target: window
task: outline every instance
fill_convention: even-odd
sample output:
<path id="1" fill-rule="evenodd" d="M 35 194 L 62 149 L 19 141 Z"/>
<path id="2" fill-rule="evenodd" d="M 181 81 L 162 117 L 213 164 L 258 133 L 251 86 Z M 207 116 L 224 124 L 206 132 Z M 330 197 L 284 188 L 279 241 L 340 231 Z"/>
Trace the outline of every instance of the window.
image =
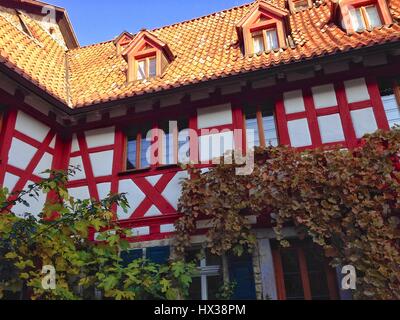
<path id="1" fill-rule="evenodd" d="M 254 53 L 258 53 L 268 50 L 266 51 L 274 50 L 278 48 L 279 48 L 279 43 L 278 38 L 277 31 L 274 27 L 273 29 L 264 30 L 260 32 L 253 33 L 252 38 L 253 36 L 253 51 Z"/>
<path id="2" fill-rule="evenodd" d="M 258 33 L 253 35 L 253 39 L 254 53 L 258 53 L 263 52 L 265 51 L 264 40 L 263 34 L 262 33 Z"/>
<path id="3" fill-rule="evenodd" d="M 287 44 L 286 25 L 288 25 L 288 12 L 286 9 L 280 8 L 264 1 L 258 1 L 236 25 L 236 29 L 238 33 L 238 37 L 242 43 L 244 48 L 244 54 L 249 55 L 280 48 L 284 48 Z"/>
<path id="4" fill-rule="evenodd" d="M 152 139 L 147 139 L 147 136 L 150 131 L 151 127 L 143 127 L 142 129 L 136 130 L 129 130 L 127 134 L 127 154 L 126 156 L 127 160 L 126 165 L 126 169 L 129 170 L 142 169 L 150 167 L 151 161 L 150 156 L 151 152 L 150 148 L 152 143 Z"/>
<path id="5" fill-rule="evenodd" d="M 378 27 L 382 25 L 382 21 L 378 9 L 376 5 L 372 5 L 368 6 L 364 6 L 356 8 L 352 8 L 349 10 L 351 22 L 354 31 L 364 31 L 362 30 Z"/>
<path id="6" fill-rule="evenodd" d="M 211 254 L 209 250 L 205 249 L 194 249 L 188 252 L 186 259 L 188 261 L 198 261 L 198 275 L 195 276 L 189 289 L 189 298 L 193 300 L 215 300 L 220 298 L 219 294 L 224 283 L 229 282 L 235 284 L 233 295 L 231 298 L 235 300 L 256 300 L 256 294 L 252 259 L 251 255 L 243 254 L 240 258 L 230 254 L 224 258 Z"/>
<path id="7" fill-rule="evenodd" d="M 307 0 L 299 0 L 294 2 L 294 6 L 297 12 L 298 11 L 299 11 L 309 8 L 309 4 Z"/>
<path id="8" fill-rule="evenodd" d="M 273 146 L 278 146 L 278 141 L 276 128 L 275 121 L 275 117 L 273 113 L 273 105 L 268 103 L 268 106 L 264 108 L 247 108 L 244 115 L 245 119 L 246 141 L 248 148 L 257 147 L 264 147 L 272 145 Z M 251 129 L 254 133 L 254 135 L 250 132 L 246 131 Z"/>
<path id="9" fill-rule="evenodd" d="M 381 79 L 379 82 L 380 93 L 390 128 L 392 128 L 396 125 L 400 125 L 400 79 Z"/>
<path id="10" fill-rule="evenodd" d="M 133 170 L 148 169 L 157 166 L 175 165 L 179 163 L 189 163 L 190 151 L 188 123 L 188 119 L 182 118 L 175 120 L 150 123 L 148 126 L 144 126 L 139 129 L 130 129 L 126 130 L 127 141 L 126 148 L 126 170 Z M 151 130 L 157 128 L 159 130 Z"/>
<path id="11" fill-rule="evenodd" d="M 309 8 L 312 7 L 312 1 L 308 0 L 289 0 L 288 2 L 291 13 L 295 13 Z"/>
<path id="12" fill-rule="evenodd" d="M 170 246 L 164 246 L 162 247 L 155 247 L 129 250 L 121 252 L 122 265 L 126 267 L 135 260 L 145 258 L 149 260 L 150 262 L 158 264 L 167 264 L 170 256 Z"/>
<path id="13" fill-rule="evenodd" d="M 148 58 L 142 59 L 137 61 L 137 78 L 138 80 L 142 80 L 148 78 L 155 77 L 157 74 L 157 67 L 156 57 L 150 57 Z"/>
<path id="14" fill-rule="evenodd" d="M 296 241 L 292 240 L 289 248 L 281 248 L 277 242 L 273 247 L 273 255 L 275 268 L 278 296 L 280 300 L 334 300 L 338 297 L 335 271 L 328 264 L 325 260 L 323 252 L 321 248 L 316 246 L 310 241 Z"/>
<path id="15" fill-rule="evenodd" d="M 186 163 L 190 160 L 189 135 L 188 129 L 189 125 L 187 119 L 182 119 L 177 121 L 166 121 L 161 123 L 160 128 L 162 131 L 161 148 L 161 159 L 160 163 L 163 165 L 171 165 L 181 163 Z"/>
<path id="16" fill-rule="evenodd" d="M 219 291 L 223 284 L 224 283 L 223 274 L 222 258 L 211 254 L 210 254 L 209 250 L 200 249 L 202 250 L 190 250 L 186 258 L 187 262 L 194 261 L 198 261 L 198 275 L 193 278 L 192 283 L 189 289 L 189 298 L 192 300 L 217 300 Z"/>

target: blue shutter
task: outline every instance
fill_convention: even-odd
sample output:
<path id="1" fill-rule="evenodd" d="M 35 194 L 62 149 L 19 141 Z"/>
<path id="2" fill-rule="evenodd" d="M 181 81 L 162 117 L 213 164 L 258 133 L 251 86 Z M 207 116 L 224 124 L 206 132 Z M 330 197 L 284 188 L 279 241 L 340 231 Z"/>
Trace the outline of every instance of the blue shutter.
<path id="1" fill-rule="evenodd" d="M 146 251 L 146 258 L 152 262 L 154 263 L 161 264 L 165 264 L 167 263 L 170 256 L 170 249 L 169 245 L 164 247 L 159 247 L 147 248 Z"/>
<path id="2" fill-rule="evenodd" d="M 122 266 L 125 267 L 126 267 L 135 260 L 140 259 L 143 257 L 143 251 L 142 249 L 138 249 L 136 250 L 129 250 L 121 252 Z"/>
<path id="3" fill-rule="evenodd" d="M 229 264 L 230 282 L 236 282 L 236 285 L 234 293 L 232 297 L 233 300 L 255 300 L 256 298 L 255 281 L 254 277 L 252 257 L 250 255 L 246 255 L 239 257 L 233 256 L 229 257 Z"/>

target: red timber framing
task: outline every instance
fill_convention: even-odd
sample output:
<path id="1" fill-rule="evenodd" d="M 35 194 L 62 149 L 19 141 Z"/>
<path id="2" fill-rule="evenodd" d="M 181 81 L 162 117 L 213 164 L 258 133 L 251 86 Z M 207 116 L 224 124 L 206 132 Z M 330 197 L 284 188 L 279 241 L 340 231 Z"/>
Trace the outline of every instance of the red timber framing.
<path id="1" fill-rule="evenodd" d="M 344 83 L 347 78 L 333 81 L 325 80 L 315 85 L 320 86 L 327 84 L 333 84 L 337 101 L 337 105 L 317 109 L 315 105 L 312 90 L 310 85 L 301 89 L 304 101 L 305 111 L 288 114 L 285 109 L 284 98 L 282 94 L 276 103 L 276 119 L 278 130 L 280 144 L 285 145 L 292 145 L 289 135 L 288 122 L 301 119 L 307 119 L 312 143 L 308 146 L 300 147 L 299 149 L 317 148 L 322 146 L 326 147 L 341 146 L 349 148 L 357 146 L 361 140 L 356 137 L 354 125 L 351 116 L 351 111 L 364 109 L 372 107 L 376 122 L 379 129 L 388 130 L 390 129 L 381 98 L 377 81 L 372 77 L 365 78 L 370 99 L 353 103 L 349 103 L 346 94 Z M 318 122 L 318 117 L 323 116 L 339 114 L 344 134 L 344 140 L 330 143 L 322 143 L 320 128 Z M 354 77 L 349 78 L 354 80 Z"/>
<path id="2" fill-rule="evenodd" d="M 6 106 L 2 111 L 3 122 L 0 130 L 2 139 L 0 141 L 0 185 L 4 185 L 4 180 L 7 173 L 17 177 L 17 180 L 14 187 L 9 191 L 10 193 L 23 190 L 26 185 L 29 181 L 34 182 L 38 182 L 42 179 L 39 172 L 33 173 L 46 153 L 52 157 L 51 169 L 61 169 L 65 168 L 66 162 L 66 158 L 64 150 L 64 145 L 60 137 L 57 133 L 58 127 L 52 123 L 53 121 L 34 109 L 24 103 L 24 97 L 21 93 L 17 91 L 16 95 L 12 96 L 1 90 L 0 91 L 2 98 L 2 104 Z M 42 141 L 37 140 L 35 136 L 30 136 L 20 131 L 16 128 L 18 113 L 22 112 L 33 119 L 38 119 L 50 129 Z M 24 169 L 19 168 L 9 162 L 9 153 L 12 146 L 13 140 L 23 142 L 36 150 Z"/>
<path id="3" fill-rule="evenodd" d="M 155 166 L 147 170 L 137 171 L 126 171 L 124 167 L 125 158 L 124 154 L 126 139 L 124 129 L 136 123 L 156 123 L 160 119 L 172 119 L 184 116 L 188 120 L 190 128 L 199 132 L 197 114 L 198 109 L 231 103 L 233 123 L 208 129 L 226 129 L 231 130 L 244 128 L 243 117 L 245 105 L 261 106 L 268 100 L 274 99 L 276 103 L 275 115 L 280 144 L 290 144 L 287 126 L 288 116 L 284 112 L 282 93 L 301 88 L 305 97 L 306 111 L 300 115 L 293 114 L 289 117 L 306 117 L 311 124 L 310 129 L 313 136 L 313 145 L 308 147 L 317 147 L 322 145 L 317 128 L 316 117 L 323 114 L 340 113 L 347 141 L 342 143 L 349 147 L 357 145 L 358 141 L 354 136 L 354 131 L 349 111 L 372 106 L 379 128 L 388 129 L 388 125 L 377 86 L 374 77 L 367 77 L 366 73 L 378 76 L 396 75 L 395 71 L 400 66 L 398 62 L 394 62 L 390 66 L 369 68 L 353 65 L 349 71 L 333 75 L 325 75 L 321 82 L 321 77 L 304 81 L 282 82 L 274 86 L 257 89 L 252 89 L 250 85 L 243 87 L 242 92 L 223 95 L 217 90 L 206 99 L 196 101 L 192 101 L 187 97 L 177 104 L 166 108 L 155 107 L 151 111 L 140 113 L 131 112 L 126 116 L 111 119 L 105 116 L 101 121 L 94 123 L 81 123 L 65 129 L 39 112 L 22 102 L 23 98 L 10 97 L 7 93 L 2 94 L 2 103 L 8 106 L 4 115 L 5 119 L 2 132 L 0 159 L 6 159 L 15 131 L 16 110 L 20 109 L 52 128 L 53 132 L 68 132 L 69 136 L 76 132 L 78 137 L 79 150 L 70 154 L 71 144 L 70 138 L 65 141 L 57 135 L 55 150 L 37 145 L 39 151 L 47 150 L 56 155 L 53 168 L 68 168 L 69 156 L 82 156 L 83 165 L 87 175 L 85 179 L 70 182 L 69 188 L 87 186 L 90 192 L 90 196 L 97 199 L 99 196 L 97 188 L 98 183 L 111 183 L 111 193 L 119 192 L 120 180 L 132 180 L 146 196 L 121 224 L 128 227 L 150 227 L 151 234 L 135 238 L 131 241 L 155 240 L 171 236 L 172 232 L 161 233 L 160 226 L 164 224 L 173 224 L 179 216 L 175 210 L 162 194 L 165 190 L 166 186 L 181 169 L 175 166 Z M 313 110 L 313 100 L 305 83 L 311 87 L 331 83 L 335 84 L 338 105 L 322 109 Z M 371 100 L 348 104 L 342 81 L 366 76 L 368 89 Z M 89 148 L 84 138 L 84 131 L 111 126 L 115 126 L 115 139 L 114 144 L 95 148 Z M 112 168 L 112 173 L 107 176 L 95 177 L 91 168 L 90 153 L 114 150 Z M 150 206 L 154 206 L 161 212 L 161 216 L 146 217 L 145 212 Z M 4 180 L 4 175 L 9 166 L 2 160 L 0 170 L 0 185 Z M 191 158 L 198 160 L 199 151 L 197 146 L 191 150 Z M 149 183 L 146 178 L 161 175 L 160 179 L 153 185 Z M 38 181 L 36 177 L 31 173 L 24 174 L 24 180 Z M 234 139 L 237 146 L 245 144 L 245 137 L 241 136 Z M 17 133 L 23 140 L 29 143 L 33 142 L 27 137 L 23 137 Z M 23 173 L 12 168 L 10 172 Z"/>

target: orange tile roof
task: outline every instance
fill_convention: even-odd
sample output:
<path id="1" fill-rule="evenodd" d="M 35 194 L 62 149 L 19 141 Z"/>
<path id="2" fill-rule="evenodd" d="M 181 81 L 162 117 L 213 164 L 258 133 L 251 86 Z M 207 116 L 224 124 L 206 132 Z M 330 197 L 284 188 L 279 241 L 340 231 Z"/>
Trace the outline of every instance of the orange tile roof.
<path id="1" fill-rule="evenodd" d="M 240 48 L 235 26 L 251 8 L 252 4 L 244 5 L 210 15 L 160 28 L 152 31 L 159 39 L 168 44 L 176 58 L 168 67 L 163 76 L 145 81 L 126 83 L 126 72 L 127 64 L 123 57 L 118 55 L 113 41 L 93 45 L 65 51 L 37 24 L 28 17 L 24 17 L 36 39 L 33 39 L 19 30 L 9 21 L 0 15 L 0 61 L 33 82 L 58 99 L 74 108 L 155 92 L 266 68 L 273 66 L 335 53 L 372 45 L 400 40 L 400 28 L 399 23 L 349 35 L 331 21 L 331 13 L 332 1 L 326 0 L 323 4 L 295 14 L 290 15 L 290 32 L 294 45 L 276 52 L 268 52 L 251 56 L 244 56 Z M 400 19 L 400 0 L 388 0 L 392 16 L 396 20 Z M 269 0 L 271 4 L 285 9 L 285 0 Z"/>

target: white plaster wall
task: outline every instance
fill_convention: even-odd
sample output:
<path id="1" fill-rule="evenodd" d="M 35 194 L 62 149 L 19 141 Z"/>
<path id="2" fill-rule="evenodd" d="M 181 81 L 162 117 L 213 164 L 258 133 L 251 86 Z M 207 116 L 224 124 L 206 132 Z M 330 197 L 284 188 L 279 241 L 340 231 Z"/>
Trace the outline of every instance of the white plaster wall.
<path id="1" fill-rule="evenodd" d="M 5 175 L 4 184 L 3 182 L 3 187 L 7 188 L 10 191 L 8 192 L 12 192 L 20 178 L 20 177 L 14 175 L 8 172 Z"/>
<path id="2" fill-rule="evenodd" d="M 358 78 L 353 80 L 345 81 L 344 83 L 348 102 L 351 103 L 363 101 L 370 100 L 370 96 L 368 90 L 365 79 L 363 78 Z"/>
<path id="3" fill-rule="evenodd" d="M 333 83 L 321 86 L 313 87 L 312 90 L 314 101 L 314 102 L 316 109 L 330 107 L 335 106 L 339 105 L 338 104 L 334 87 Z"/>
<path id="4" fill-rule="evenodd" d="M 135 236 L 142 236 L 149 235 L 150 233 L 150 227 L 146 227 L 148 226 L 144 227 L 140 227 L 131 229 L 132 235 Z"/>
<path id="5" fill-rule="evenodd" d="M 42 173 L 45 171 L 52 168 L 53 156 L 50 154 L 46 152 L 43 156 L 36 168 L 35 167 L 34 174 L 40 177 L 45 179 L 49 178 L 49 173 Z"/>
<path id="6" fill-rule="evenodd" d="M 233 120 L 232 111 L 230 104 L 225 104 L 223 105 L 215 106 L 206 108 L 202 108 L 198 110 L 198 129 L 209 128 L 228 124 L 232 124 Z"/>
<path id="7" fill-rule="evenodd" d="M 96 153 L 92 153 L 89 155 L 92 167 L 93 173 L 95 177 L 110 176 L 112 173 L 113 162 L 113 158 L 114 152 L 111 150 L 109 151 L 100 152 Z"/>
<path id="8" fill-rule="evenodd" d="M 100 200 L 106 199 L 109 194 L 111 189 L 111 183 L 99 183 L 101 184 L 97 184 L 97 188 Z"/>
<path id="9" fill-rule="evenodd" d="M 85 132 L 86 142 L 87 142 L 88 148 L 92 148 L 111 145 L 114 145 L 115 141 L 115 129 L 114 127 L 110 127 L 108 128 L 104 128 L 88 131 Z"/>
<path id="10" fill-rule="evenodd" d="M 16 138 L 13 138 L 12 141 L 11 147 L 9 153 L 9 157 L 8 164 L 9 164 L 20 169 L 25 170 L 33 158 L 37 150 L 36 148 Z"/>
<path id="11" fill-rule="evenodd" d="M 304 99 L 303 97 L 302 90 L 294 90 L 296 91 L 285 92 L 284 95 L 284 103 L 286 114 L 291 114 L 305 111 Z"/>
<path id="12" fill-rule="evenodd" d="M 165 225 L 160 225 L 160 232 L 163 233 L 168 233 L 175 232 L 176 230 L 175 226 L 173 225 L 175 224 L 163 224 Z"/>
<path id="13" fill-rule="evenodd" d="M 162 215 L 162 214 L 158 208 L 154 205 L 152 206 L 151 206 L 149 210 L 145 213 L 144 217 L 151 217 L 158 216 Z"/>
<path id="14" fill-rule="evenodd" d="M 118 207 L 117 211 L 117 215 L 120 220 L 127 219 L 128 219 L 137 208 L 140 204 L 145 198 L 145 195 L 130 178 L 127 180 L 121 180 L 119 183 L 119 193 L 126 193 L 127 195 L 126 196 L 128 201 L 129 207 L 127 213 L 125 213 L 121 207 Z"/>
<path id="15" fill-rule="evenodd" d="M 372 108 L 365 108 L 367 109 L 363 109 L 351 111 L 351 115 L 354 128 L 356 133 L 356 137 L 360 139 L 361 138 L 366 134 L 373 133 L 377 130 L 378 130 L 378 127 L 373 110 Z"/>
<path id="16" fill-rule="evenodd" d="M 49 132 L 50 128 L 42 123 L 23 112 L 19 111 L 17 115 L 16 124 L 15 128 L 20 132 L 40 142 L 43 142 L 46 136 Z"/>
<path id="17" fill-rule="evenodd" d="M 69 178 L 70 182 L 71 181 L 81 180 L 86 178 L 85 170 L 82 159 L 79 155 L 78 157 L 72 157 L 70 158 L 70 162 L 69 164 L 70 166 L 79 167 L 80 170 L 76 170 L 75 175 Z"/>
<path id="18" fill-rule="evenodd" d="M 90 195 L 89 190 L 87 186 L 82 186 L 84 187 L 70 188 L 68 189 L 70 196 L 74 197 L 77 200 L 83 200 L 90 199 Z"/>
<path id="19" fill-rule="evenodd" d="M 28 207 L 20 203 L 16 205 L 12 208 L 12 210 L 16 215 L 20 217 L 24 217 L 26 213 L 32 214 L 33 216 L 37 217 L 41 213 L 45 203 L 47 195 L 39 191 L 39 195 L 37 199 L 35 199 L 31 197 L 28 196 L 30 195 L 25 195 L 22 199 L 28 202 L 30 206 Z M 23 190 L 27 190 L 28 186 L 33 184 L 33 182 L 32 181 L 28 181 L 24 187 Z"/>
<path id="20" fill-rule="evenodd" d="M 72 138 L 72 141 L 71 152 L 78 152 L 80 149 L 78 141 L 76 134 L 74 134 Z"/>
<path id="21" fill-rule="evenodd" d="M 308 122 L 306 118 L 302 119 L 301 119 L 290 121 L 288 121 L 288 127 L 289 135 L 292 147 L 299 147 L 308 146 L 312 145 L 312 141 L 309 128 Z"/>
<path id="22" fill-rule="evenodd" d="M 340 116 L 339 114 L 335 114 L 331 115 L 318 117 L 319 128 L 321 133 L 322 143 L 330 143 L 335 142 L 344 141 L 345 139 L 344 133 Z"/>
<path id="23" fill-rule="evenodd" d="M 187 171 L 179 171 L 175 176 L 170 182 L 165 189 L 162 194 L 163 198 L 164 197 L 176 210 L 178 206 L 178 201 L 181 195 L 182 189 L 181 183 L 183 179 L 189 178 L 188 177 Z"/>

